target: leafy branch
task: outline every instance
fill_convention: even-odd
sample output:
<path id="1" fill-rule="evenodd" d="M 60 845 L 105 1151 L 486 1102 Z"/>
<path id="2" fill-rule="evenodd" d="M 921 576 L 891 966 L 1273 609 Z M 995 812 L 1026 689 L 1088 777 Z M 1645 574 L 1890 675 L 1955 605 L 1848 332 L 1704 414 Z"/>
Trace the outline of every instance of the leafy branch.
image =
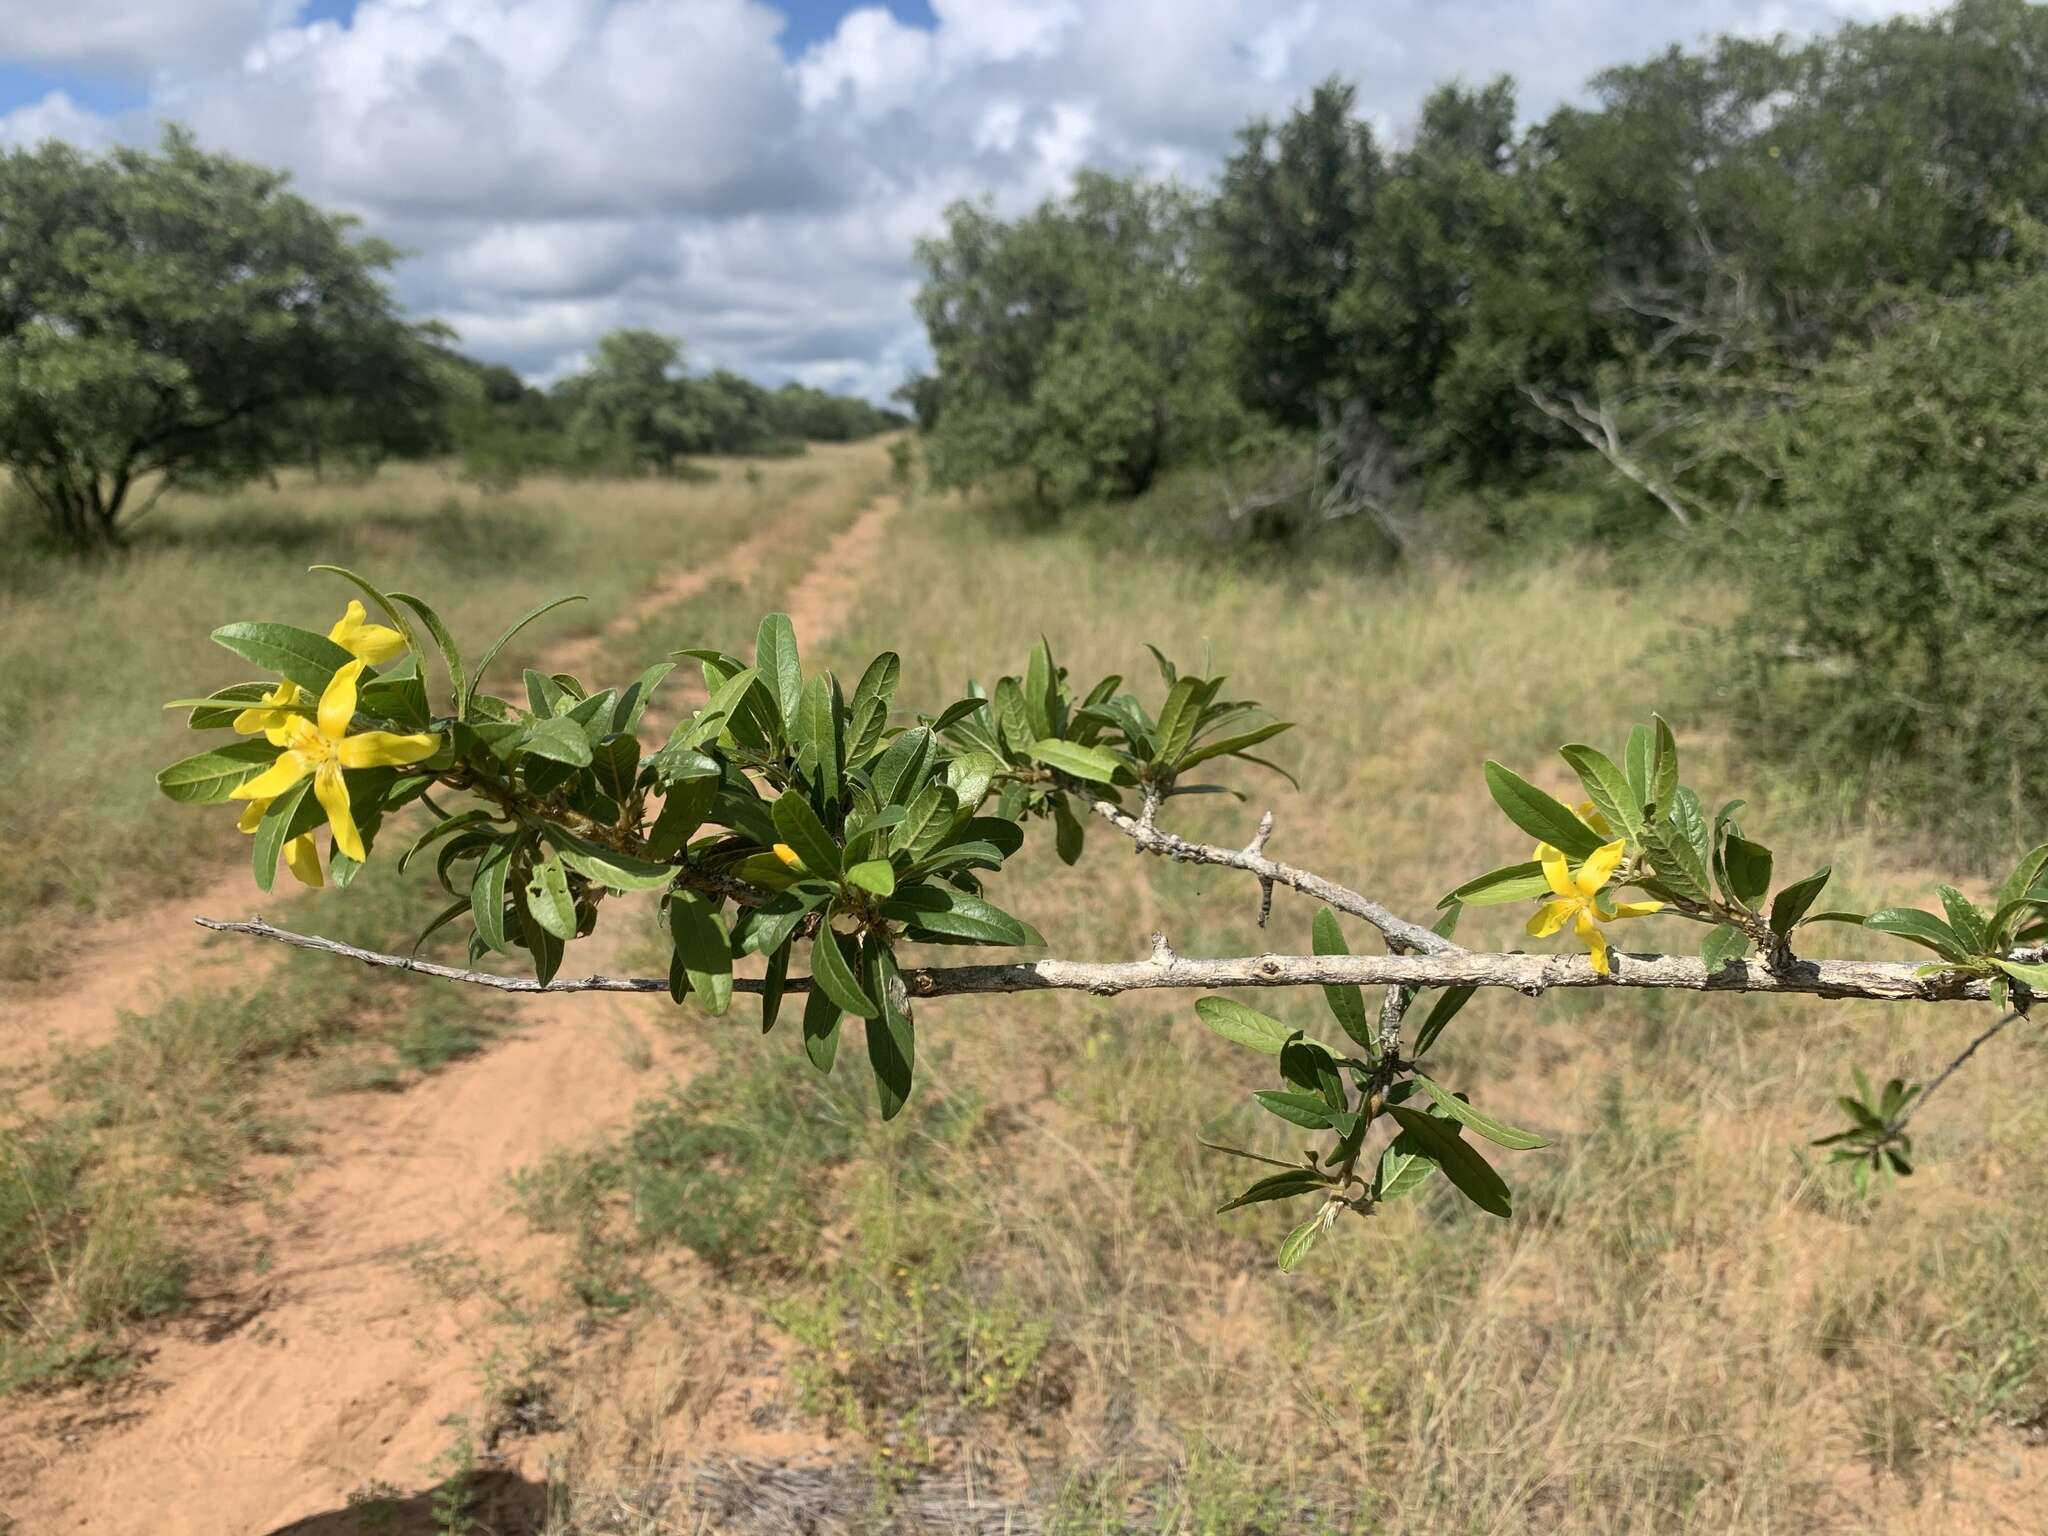
<path id="1" fill-rule="evenodd" d="M 527 670 L 523 705 L 479 691 L 487 667 L 543 605 L 506 630 L 472 671 L 431 606 L 336 569 L 392 622 L 376 626 L 357 601 L 326 636 L 266 622 L 226 625 L 215 639 L 277 677 L 182 701 L 191 725 L 249 737 L 181 761 L 159 775 L 166 794 L 191 804 L 243 802 L 258 884 L 268 890 L 280 859 L 304 882 L 351 881 L 395 811 L 415 803 L 429 819 L 398 858 L 401 870 L 429 855 L 449 902 L 420 937 L 467 922 L 466 966 L 372 951 L 254 921 L 205 926 L 498 990 L 662 992 L 722 1017 L 739 994 L 759 998 L 764 1033 L 800 998 L 805 1055 L 829 1072 L 844 1019 L 861 1020 L 882 1114 L 896 1115 L 913 1091 L 917 1003 L 954 996 L 1064 990 L 1319 988 L 1344 1043 L 1332 1044 L 1220 994 L 1199 999 L 1196 1014 L 1223 1038 L 1275 1059 L 1281 1082 L 1254 1102 L 1293 1127 L 1327 1138 L 1223 1207 L 1308 1197 L 1317 1203 L 1280 1251 L 1291 1269 L 1349 1212 L 1367 1214 L 1439 1173 L 1486 1212 L 1509 1215 L 1512 1192 L 1472 1139 L 1519 1152 L 1545 1143 L 1486 1114 L 1424 1067 L 1464 1004 L 1482 989 L 1650 988 L 1899 1001 L 1993 1001 L 2006 1013 L 1924 1091 L 1896 1081 L 1841 1098 L 1850 1127 L 1819 1142 L 1857 1178 L 1912 1171 L 1904 1124 L 1940 1083 L 2048 988 L 2048 845 L 2022 859 L 1988 908 L 1942 886 L 1943 913 L 1815 911 L 1828 868 L 1773 889 L 1772 851 L 1744 831 L 1732 800 L 1711 817 L 1681 777 L 1676 739 L 1661 717 L 1633 731 L 1618 759 L 1577 742 L 1560 750 L 1587 798 L 1569 805 L 1498 762 L 1484 765 L 1489 791 L 1510 823 L 1537 840 L 1531 857 L 1457 885 L 1427 928 L 1331 878 L 1271 858 L 1272 814 L 1240 849 L 1199 843 L 1160 825 L 1165 810 L 1185 795 L 1238 792 L 1192 776 L 1231 758 L 1275 769 L 1252 751 L 1290 727 L 1160 656 L 1156 708 L 1114 675 L 1081 690 L 1041 640 L 1022 673 L 898 724 L 899 657 L 875 657 L 849 694 L 831 673 L 805 674 L 787 616 L 763 619 L 750 660 L 708 647 L 682 651 L 617 690 Z M 1079 860 L 1092 822 L 1156 857 L 1238 870 L 1257 882 L 1262 927 L 1281 886 L 1317 902 L 1310 953 L 1184 958 L 1161 935 L 1140 961 L 1045 959 L 939 966 L 905 965 L 901 945 L 1043 946 L 1037 931 L 988 899 L 986 884 L 1044 823 L 1062 860 Z M 609 896 L 652 893 L 663 911 L 672 955 L 666 978 L 563 976 L 567 945 L 592 931 Z M 1532 937 L 1572 931 L 1585 956 L 1467 950 L 1452 937 L 1466 907 L 1534 902 Z M 1806 959 L 1793 948 L 1799 930 L 1822 921 L 1853 924 L 1933 950 L 1933 963 Z M 636 735 L 655 691 L 683 659 L 698 663 L 707 701 L 650 754 Z M 1608 940 L 1612 924 L 1663 915 L 1707 927 L 1697 954 L 1623 953 Z M 1350 954 L 1338 915 L 1369 924 L 1387 952 Z M 532 977 L 505 976 L 481 962 L 524 953 Z M 432 670 L 445 679 L 445 710 L 431 703 Z M 313 835 L 325 824 L 332 844 L 324 868 Z"/>

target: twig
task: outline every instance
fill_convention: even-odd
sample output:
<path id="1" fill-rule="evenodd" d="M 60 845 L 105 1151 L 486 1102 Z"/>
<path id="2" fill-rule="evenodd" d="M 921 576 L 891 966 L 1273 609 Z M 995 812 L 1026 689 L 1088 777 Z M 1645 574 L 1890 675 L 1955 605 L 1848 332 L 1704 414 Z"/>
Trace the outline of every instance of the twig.
<path id="1" fill-rule="evenodd" d="M 1984 1045 L 2010 1025 L 2027 1016 L 2018 1009 L 2007 1013 L 1979 1034 L 1956 1056 L 1952 1059 L 1933 1081 L 1917 1094 L 1897 1119 L 1889 1123 L 1887 1130 L 1892 1137 L 1898 1136 L 1929 1099 Z"/>
<path id="2" fill-rule="evenodd" d="M 1734 961 L 1711 973 L 1696 957 L 1613 953 L 1613 973 L 1602 976 L 1584 956 L 1451 951 L 1422 955 L 1303 956 L 1274 954 L 1214 959 L 1179 957 L 1161 942 L 1147 960 L 1103 963 L 1053 959 L 1024 962 L 906 969 L 902 974 L 909 994 L 922 999 L 1069 989 L 1108 997 L 1128 991 L 1169 989 L 1278 988 L 1347 984 L 1404 988 L 1478 987 L 1515 990 L 1531 996 L 1553 989 L 1644 989 L 1801 995 L 1879 1001 L 1981 1001 L 1989 999 L 1989 982 L 1958 972 L 1924 975 L 1914 963 L 1798 960 L 1775 973 L 1758 962 Z M 516 993 L 666 993 L 665 979 L 594 976 L 540 983 L 531 978 L 502 976 L 362 948 L 324 937 L 290 932 L 260 920 L 233 922 L 199 917 L 200 926 L 340 956 L 367 964 Z M 809 991 L 808 978 L 790 977 L 786 989 L 794 995 Z M 758 994 L 762 982 L 737 978 L 734 990 Z"/>
<path id="3" fill-rule="evenodd" d="M 1107 799 L 1091 801 L 1091 811 L 1134 841 L 1139 849 L 1183 862 L 1236 868 L 1255 875 L 1264 885 L 1286 885 L 1337 910 L 1362 919 L 1380 931 L 1392 950 L 1431 955 L 1463 954 L 1461 948 L 1430 930 L 1402 919 L 1381 904 L 1323 877 L 1266 858 L 1262 850 L 1271 831 L 1269 812 L 1253 842 L 1241 850 L 1196 843 L 1160 829 L 1145 818 L 1133 818 Z"/>

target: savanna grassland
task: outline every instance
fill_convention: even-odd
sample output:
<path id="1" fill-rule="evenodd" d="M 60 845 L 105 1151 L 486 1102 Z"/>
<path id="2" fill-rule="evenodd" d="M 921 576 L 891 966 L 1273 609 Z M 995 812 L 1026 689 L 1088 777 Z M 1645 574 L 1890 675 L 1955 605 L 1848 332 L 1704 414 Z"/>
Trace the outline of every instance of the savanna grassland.
<path id="1" fill-rule="evenodd" d="M 466 636 L 564 589 L 591 594 L 520 644 L 614 681 L 684 643 L 746 650 L 761 612 L 790 608 L 808 661 L 851 675 L 878 649 L 899 650 L 911 708 L 1016 668 L 1041 632 L 1077 674 L 1150 669 L 1144 642 L 1217 669 L 1300 727 L 1273 745 L 1302 787 L 1244 770 L 1248 799 L 1175 802 L 1173 826 L 1238 844 L 1270 806 L 1274 851 L 1422 916 L 1461 879 L 1526 852 L 1479 780 L 1487 755 L 1542 777 L 1560 740 L 1610 741 L 1653 708 L 1673 719 L 1703 790 L 1746 795 L 1788 867 L 1834 862 L 1842 905 L 1925 901 L 1937 872 L 1905 859 L 1918 828 L 1843 824 L 1827 799 L 1735 755 L 1711 650 L 1732 609 L 1711 587 L 1575 556 L 1524 569 L 1415 563 L 1387 575 L 1104 555 L 1078 531 L 1037 531 L 978 500 L 894 492 L 879 444 L 677 482 L 545 482 L 483 497 L 426 469 L 165 506 L 157 535 L 115 564 L 14 573 L 1 623 L 10 866 L 45 882 L 0 913 L 11 1093 L 0 1178 L 0 1483 L 17 1530 L 618 1532 L 925 1529 L 1091 1533 L 2024 1530 L 2048 1488 L 2048 1186 L 2038 1160 L 2048 1062 L 2036 1037 L 2008 1035 L 1917 1124 L 1921 1172 L 1861 1199 L 1801 1158 L 1854 1065 L 1921 1078 L 1981 1024 L 1976 1010 L 1650 993 L 1480 997 L 1446 1034 L 1437 1073 L 1555 1145 L 1512 1157 L 1517 1213 L 1502 1223 L 1435 1189 L 1344 1227 L 1293 1277 L 1271 1267 L 1286 1214 L 1213 1211 L 1243 1180 L 1199 1138 L 1287 1154 L 1285 1131 L 1251 1107 L 1249 1061 L 1196 1025 L 1189 996 L 960 998 L 923 1005 L 916 1097 L 885 1126 L 857 1043 L 821 1078 L 792 1037 L 646 1000 L 508 999 L 170 932 L 162 914 L 201 891 L 237 916 L 257 905 L 228 816 L 170 808 L 148 776 L 183 747 L 158 702 L 234 675 L 205 632 L 243 613 L 324 627 L 344 593 L 302 567 L 331 559 L 434 597 Z M 1307 950 L 1310 907 L 1283 890 L 1262 935 L 1250 880 L 1143 859 L 1098 832 L 1076 869 L 1030 848 L 992 890 L 1065 957 L 1127 958 L 1161 928 L 1186 955 Z M 431 878 L 373 868 L 357 888 L 265 902 L 287 924 L 401 948 L 434 907 Z M 659 966 L 652 931 L 572 949 L 566 972 Z M 108 971 L 126 977 L 119 1015 L 71 1017 L 65 999 Z M 157 1511 L 104 1502 L 117 1473 L 165 1491 Z M 1478 912 L 1460 936 L 1514 947 L 1514 919 Z M 1816 951 L 1893 955 L 1887 939 L 1845 930 Z M 1269 993 L 1271 1011 L 1312 1026 L 1319 999 Z M 2004 850 L 1956 849 L 1953 868 L 1997 864 Z"/>

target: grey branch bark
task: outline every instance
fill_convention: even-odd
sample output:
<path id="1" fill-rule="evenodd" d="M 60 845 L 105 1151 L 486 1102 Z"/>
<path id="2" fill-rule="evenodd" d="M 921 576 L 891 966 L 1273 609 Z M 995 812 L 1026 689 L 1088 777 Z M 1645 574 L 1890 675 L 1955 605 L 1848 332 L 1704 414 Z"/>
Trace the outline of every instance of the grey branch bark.
<path id="1" fill-rule="evenodd" d="M 1675 491 L 1628 453 L 1621 439 L 1616 409 L 1604 393 L 1597 409 L 1589 406 L 1577 392 L 1569 395 L 1569 407 L 1556 401 L 1536 386 L 1524 385 L 1521 392 L 1543 413 L 1574 431 L 1618 472 L 1656 499 L 1683 528 L 1691 529 L 1694 516 Z"/>
<path id="2" fill-rule="evenodd" d="M 1180 957 L 1161 943 L 1146 960 L 1101 963 L 1059 959 L 906 969 L 902 975 L 911 997 L 920 999 L 1060 990 L 1111 996 L 1130 991 L 1169 989 L 1282 988 L 1340 984 L 1424 988 L 1467 986 L 1514 990 L 1534 997 L 1552 989 L 1648 989 L 1808 995 L 1837 999 L 1932 1002 L 1989 1000 L 1989 985 L 1984 979 L 1955 973 L 1926 975 L 1912 962 L 1796 960 L 1774 972 L 1757 961 L 1734 961 L 1711 974 L 1696 957 L 1613 953 L 1613 974 L 1602 976 L 1584 956 L 1476 952 L 1450 947 L 1428 954 L 1344 956 L 1265 955 L 1211 959 Z M 258 919 L 243 923 L 201 918 L 201 926 L 335 955 L 364 963 L 515 993 L 667 993 L 666 979 L 600 976 L 540 982 L 424 961 L 285 930 Z M 791 977 L 786 986 L 791 993 L 808 992 L 808 979 Z M 759 993 L 761 982 L 739 978 L 736 991 Z"/>
<path id="3" fill-rule="evenodd" d="M 1133 841 L 1139 849 L 1181 862 L 1233 868 L 1252 874 L 1266 885 L 1281 884 L 1372 925 L 1396 951 L 1441 955 L 1463 953 L 1460 947 L 1422 926 L 1404 920 L 1379 903 L 1333 881 L 1265 857 L 1263 849 L 1272 829 L 1264 824 L 1251 845 L 1240 850 L 1195 843 L 1157 827 L 1149 818 L 1132 817 L 1107 800 L 1094 800 L 1090 810 Z"/>

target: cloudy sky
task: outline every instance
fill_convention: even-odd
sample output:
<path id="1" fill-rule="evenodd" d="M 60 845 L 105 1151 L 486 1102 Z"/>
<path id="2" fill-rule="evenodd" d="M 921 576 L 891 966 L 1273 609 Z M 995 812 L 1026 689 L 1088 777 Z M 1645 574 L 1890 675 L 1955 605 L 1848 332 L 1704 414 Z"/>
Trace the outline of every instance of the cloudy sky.
<path id="1" fill-rule="evenodd" d="M 1206 179 L 1248 116 L 1278 113 L 1333 71 L 1358 80 L 1363 109 L 1397 137 L 1433 82 L 1513 73 L 1531 116 L 1574 94 L 1594 70 L 1716 31 L 1807 33 L 1902 8 L 1888 0 L 892 0 L 884 6 L 831 0 L 0 0 L 0 146 L 60 137 L 84 144 L 152 140 L 165 119 L 189 123 L 206 145 L 291 169 L 307 195 L 351 211 L 411 253 L 396 279 L 404 303 L 455 325 L 469 350 L 545 381 L 572 367 L 598 333 L 628 323 L 684 336 L 694 362 L 883 396 L 925 357 L 908 301 L 916 283 L 911 246 L 954 198 L 985 195 L 1012 211 L 1060 190 L 1083 163 Z"/>

